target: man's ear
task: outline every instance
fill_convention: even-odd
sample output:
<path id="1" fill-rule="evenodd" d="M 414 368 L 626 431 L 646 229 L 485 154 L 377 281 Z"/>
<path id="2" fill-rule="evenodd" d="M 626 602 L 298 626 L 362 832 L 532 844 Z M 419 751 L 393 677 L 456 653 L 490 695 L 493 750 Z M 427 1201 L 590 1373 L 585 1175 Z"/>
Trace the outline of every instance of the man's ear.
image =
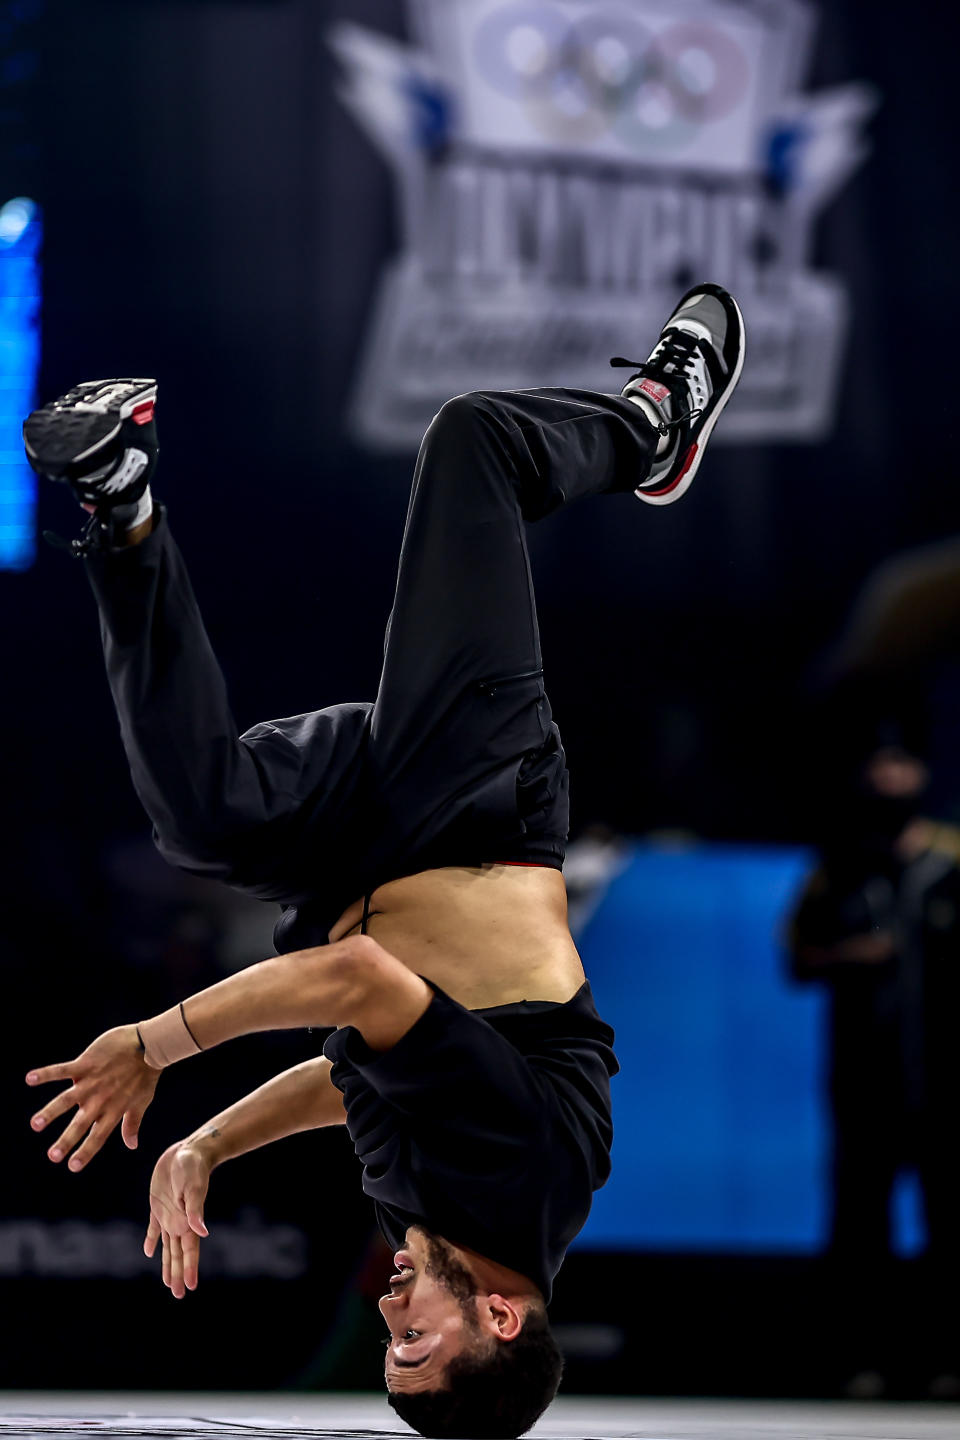
<path id="1" fill-rule="evenodd" d="M 520 1309 L 513 1303 L 499 1294 L 494 1293 L 487 1296 L 483 1309 L 482 1320 L 489 1331 L 500 1341 L 513 1341 L 523 1329 L 524 1316 Z"/>

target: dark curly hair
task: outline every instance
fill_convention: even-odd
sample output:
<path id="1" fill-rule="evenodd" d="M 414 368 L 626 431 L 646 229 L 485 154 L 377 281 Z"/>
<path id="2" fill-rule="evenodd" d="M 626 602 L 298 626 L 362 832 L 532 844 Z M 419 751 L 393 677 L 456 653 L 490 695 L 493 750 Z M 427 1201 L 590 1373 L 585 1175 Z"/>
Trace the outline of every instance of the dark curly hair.
<path id="1" fill-rule="evenodd" d="M 407 1423 L 425 1437 L 443 1437 L 447 1440 L 514 1440 L 529 1430 L 556 1396 L 564 1361 L 548 1322 L 545 1306 L 541 1305 L 528 1311 L 522 1328 L 516 1339 L 475 1346 L 450 1361 L 446 1369 L 447 1385 L 443 1390 L 409 1394 L 388 1393 L 389 1404 Z"/>

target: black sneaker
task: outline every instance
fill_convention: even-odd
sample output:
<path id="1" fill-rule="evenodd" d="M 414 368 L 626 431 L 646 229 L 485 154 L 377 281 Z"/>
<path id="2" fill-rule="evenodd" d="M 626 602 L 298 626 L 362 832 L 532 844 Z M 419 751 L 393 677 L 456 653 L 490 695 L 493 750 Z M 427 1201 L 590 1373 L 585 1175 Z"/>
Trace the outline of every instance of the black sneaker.
<path id="1" fill-rule="evenodd" d="M 673 444 L 655 458 L 649 475 L 636 489 L 635 494 L 648 504 L 667 505 L 679 499 L 691 485 L 702 459 L 707 442 L 741 375 L 746 350 L 742 315 L 734 298 L 720 286 L 706 283 L 694 287 L 683 297 L 661 333 L 659 342 L 644 364 L 617 358 L 610 363 L 616 366 L 637 365 L 637 371 L 621 392 L 625 398 L 641 399 L 652 407 L 661 436 L 673 435 Z"/>
<path id="2" fill-rule="evenodd" d="M 119 379 L 81 384 L 57 400 L 33 412 L 23 424 L 23 436 L 28 462 L 39 475 L 69 484 L 82 504 L 104 512 L 139 501 L 151 479 L 158 451 L 154 414 L 157 395 L 157 381 L 144 379 Z"/>

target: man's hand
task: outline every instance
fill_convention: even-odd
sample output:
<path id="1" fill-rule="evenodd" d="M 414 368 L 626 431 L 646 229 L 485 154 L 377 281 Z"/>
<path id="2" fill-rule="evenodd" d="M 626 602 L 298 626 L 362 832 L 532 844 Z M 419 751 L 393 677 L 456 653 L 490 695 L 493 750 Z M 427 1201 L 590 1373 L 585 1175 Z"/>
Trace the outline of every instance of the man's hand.
<path id="1" fill-rule="evenodd" d="M 50 1123 L 74 1108 L 78 1111 L 57 1141 L 47 1151 L 50 1160 L 57 1164 L 73 1150 L 68 1169 L 79 1172 L 99 1150 L 122 1119 L 122 1139 L 129 1150 L 137 1147 L 141 1120 L 154 1095 L 160 1072 L 146 1065 L 134 1025 L 112 1028 L 97 1038 L 76 1060 L 29 1072 L 25 1081 L 32 1086 L 67 1080 L 73 1083 L 31 1118 L 32 1129 L 42 1132 Z"/>
<path id="2" fill-rule="evenodd" d="M 198 1282 L 199 1240 L 209 1234 L 203 1219 L 203 1208 L 213 1164 L 201 1141 L 189 1139 L 174 1144 L 165 1151 L 154 1169 L 150 1189 L 151 1216 L 144 1243 L 144 1253 L 150 1257 L 154 1256 L 158 1239 L 162 1242 L 162 1280 L 177 1299 L 183 1298 L 187 1290 L 194 1290 Z"/>
<path id="3" fill-rule="evenodd" d="M 850 937 L 834 946 L 835 958 L 840 962 L 862 964 L 881 964 L 893 958 L 896 952 L 896 944 L 894 936 L 888 931 L 875 930 Z"/>

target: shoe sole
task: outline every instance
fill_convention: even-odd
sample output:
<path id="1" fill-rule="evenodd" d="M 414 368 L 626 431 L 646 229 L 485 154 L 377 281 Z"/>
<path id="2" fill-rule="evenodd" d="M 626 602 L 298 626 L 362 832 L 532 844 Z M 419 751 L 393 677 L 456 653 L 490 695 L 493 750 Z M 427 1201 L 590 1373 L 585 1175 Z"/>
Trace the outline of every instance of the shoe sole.
<path id="1" fill-rule="evenodd" d="M 666 489 L 659 492 L 648 492 L 638 488 L 634 492 L 639 499 L 650 505 L 666 505 L 674 503 L 686 493 L 697 474 L 707 442 L 720 415 L 732 396 L 741 376 L 746 353 L 746 341 L 744 321 L 738 302 L 729 292 L 724 292 L 726 298 L 732 305 L 740 327 L 740 344 L 738 357 L 732 375 L 727 384 L 726 389 L 711 415 L 705 422 L 697 440 L 688 453 L 685 467 Z M 676 308 L 681 308 L 688 295 Z M 697 291 L 705 287 L 696 287 Z"/>
<path id="2" fill-rule="evenodd" d="M 137 424 L 147 424 L 152 418 L 157 396 L 157 382 L 150 380 L 132 380 L 124 383 L 144 387 L 115 407 L 101 410 L 79 396 L 67 406 L 58 401 L 33 412 L 23 424 L 23 440 L 28 457 L 39 471 L 54 478 L 64 478 L 67 469 L 95 455 L 118 436 L 124 423 L 132 417 Z M 82 386 L 83 391 L 92 394 L 112 382 L 101 381 Z"/>

